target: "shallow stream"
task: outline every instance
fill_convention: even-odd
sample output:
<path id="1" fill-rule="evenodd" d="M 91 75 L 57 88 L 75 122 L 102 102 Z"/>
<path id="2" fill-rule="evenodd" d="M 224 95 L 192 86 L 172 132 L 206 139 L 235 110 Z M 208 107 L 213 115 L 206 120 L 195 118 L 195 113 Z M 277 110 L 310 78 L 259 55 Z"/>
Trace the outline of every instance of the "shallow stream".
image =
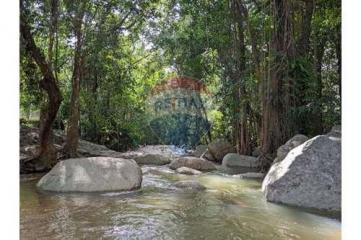
<path id="1" fill-rule="evenodd" d="M 283 239 L 303 239 L 310 240 L 325 239 L 329 240 L 341 238 L 341 224 L 339 220 L 320 216 L 297 209 L 266 202 L 260 190 L 261 182 L 256 180 L 246 180 L 219 174 L 206 174 L 199 176 L 187 176 L 173 173 L 165 167 L 155 167 L 143 166 L 143 181 L 141 190 L 132 192 L 96 193 L 88 194 L 82 193 L 60 194 L 39 192 L 35 186 L 40 176 L 22 176 L 20 184 L 20 231 L 21 239 L 149 239 L 186 240 L 215 239 L 219 240 L 234 239 L 256 240 Z M 173 187 L 175 181 L 188 179 L 195 179 L 208 189 L 204 191 L 188 191 Z"/>

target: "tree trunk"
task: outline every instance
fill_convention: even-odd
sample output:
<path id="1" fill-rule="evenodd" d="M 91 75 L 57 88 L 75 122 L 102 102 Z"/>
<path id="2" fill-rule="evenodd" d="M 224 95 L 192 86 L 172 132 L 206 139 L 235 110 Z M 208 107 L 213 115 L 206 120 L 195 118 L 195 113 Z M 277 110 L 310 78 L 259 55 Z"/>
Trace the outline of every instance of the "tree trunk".
<path id="1" fill-rule="evenodd" d="M 322 79 L 322 64 L 326 41 L 325 42 L 325 37 L 321 37 L 319 44 L 316 45 L 315 54 L 315 67 L 317 83 L 317 88 L 316 92 L 317 96 L 317 99 L 322 99 L 322 90 L 323 86 Z M 315 115 L 314 123 L 315 129 L 315 134 L 322 134 L 323 132 L 323 124 L 322 107 L 321 102 L 318 102 L 318 109 Z"/>
<path id="2" fill-rule="evenodd" d="M 341 35 L 339 34 L 341 30 L 341 29 L 340 25 L 337 29 L 338 29 L 337 34 L 335 45 L 336 49 L 337 65 L 338 81 L 339 89 L 339 93 L 340 99 L 342 96 L 342 62 L 341 45 Z"/>
<path id="3" fill-rule="evenodd" d="M 56 83 L 58 84 L 58 80 L 54 70 L 53 59 L 53 52 L 55 35 L 57 34 L 58 14 L 58 0 L 51 0 L 51 4 L 50 5 L 51 11 L 49 29 L 49 34 L 48 55 L 48 63 L 49 67 L 53 72 Z M 44 124 L 45 124 L 47 111 L 48 111 L 47 102 L 46 98 L 44 101 L 42 105 L 41 104 L 40 114 L 39 129 L 42 129 Z M 51 128 L 49 133 L 50 137 L 49 138 L 52 144 L 53 134 L 53 129 Z"/>
<path id="4" fill-rule="evenodd" d="M 249 129 L 250 127 L 248 123 L 249 113 L 250 108 L 249 103 L 247 96 L 245 84 L 246 57 L 245 34 L 245 27 L 244 29 L 245 22 L 245 18 L 244 13 L 247 12 L 241 0 L 237 0 L 235 3 L 236 11 L 236 19 L 238 19 L 238 27 L 237 31 L 238 35 L 237 38 L 239 42 L 238 44 L 239 48 L 238 75 L 240 79 L 239 99 L 241 108 L 239 134 L 240 141 L 239 144 L 239 154 L 249 155 L 251 152 L 250 138 Z M 242 96 L 244 98 L 241 100 Z"/>
<path id="5" fill-rule="evenodd" d="M 261 141 L 262 153 L 274 153 L 279 146 L 284 143 L 289 134 L 289 122 L 287 118 L 287 113 L 290 104 L 288 70 L 288 60 L 293 51 L 293 44 L 292 29 L 290 11 L 287 0 L 274 0 L 274 28 L 273 39 L 271 45 L 271 51 L 272 55 L 269 80 L 265 84 L 264 103 L 262 115 L 263 115 Z"/>
<path id="6" fill-rule="evenodd" d="M 36 45 L 29 26 L 24 12 L 25 10 L 21 1 L 21 11 L 20 30 L 22 38 L 24 39 L 26 51 L 28 52 L 37 64 L 43 76 L 43 78 L 40 83 L 40 87 L 47 93 L 47 109 L 43 115 L 43 122 L 40 128 L 39 139 L 40 137 L 40 148 L 38 154 L 38 158 L 40 162 L 45 168 L 49 168 L 53 165 L 56 160 L 56 154 L 55 149 L 52 143 L 51 138 L 52 125 L 55 119 L 62 100 L 61 94 L 55 78 L 52 71 L 51 67 L 40 50 Z"/>
<path id="7" fill-rule="evenodd" d="M 84 13 L 84 7 L 85 3 L 82 2 L 77 10 L 74 21 L 74 31 L 76 39 L 76 42 L 74 58 L 74 65 L 72 79 L 72 88 L 70 106 L 70 116 L 68 122 L 66 141 L 64 149 L 65 155 L 68 157 L 76 157 L 79 138 L 79 131 L 80 109 L 80 101 L 79 97 L 80 93 L 80 82 L 82 74 L 82 44 L 83 40 L 82 29 Z"/>
<path id="8" fill-rule="evenodd" d="M 310 38 L 312 27 L 311 23 L 314 9 L 314 0 L 304 0 L 305 5 L 305 9 L 303 15 L 301 29 L 301 33 L 297 43 L 297 52 L 299 56 L 308 56 L 310 47 Z"/>
<path id="9" fill-rule="evenodd" d="M 296 57 L 303 60 L 312 61 L 312 57 L 310 53 L 310 38 L 312 27 L 311 23 L 314 9 L 314 0 L 303 0 L 304 4 L 303 15 L 301 25 L 301 30 L 300 35 L 297 41 L 296 48 Z M 307 84 L 308 79 L 303 77 L 296 76 L 294 81 L 298 81 L 296 85 L 289 91 L 293 92 L 295 106 L 299 108 L 306 106 L 308 103 L 306 100 L 306 92 L 309 91 Z M 305 133 L 310 128 L 304 118 L 296 118 L 294 125 L 295 131 L 299 133 Z"/>

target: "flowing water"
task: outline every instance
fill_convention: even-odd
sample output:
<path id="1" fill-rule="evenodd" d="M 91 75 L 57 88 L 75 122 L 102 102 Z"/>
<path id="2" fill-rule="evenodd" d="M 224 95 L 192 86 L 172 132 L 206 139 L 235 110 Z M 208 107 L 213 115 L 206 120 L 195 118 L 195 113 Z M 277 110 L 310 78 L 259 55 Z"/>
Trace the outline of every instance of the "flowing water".
<path id="1" fill-rule="evenodd" d="M 217 174 L 207 174 L 199 176 L 189 176 L 172 173 L 165 167 L 150 167 L 142 166 L 143 174 L 142 189 L 132 192 L 96 193 L 88 194 L 82 193 L 60 194 L 41 192 L 37 191 L 36 184 L 38 177 L 32 178 L 22 178 L 20 184 L 20 231 L 21 239 L 163 239 L 195 240 L 204 239 L 210 240 L 215 239 L 223 240 L 230 239 L 261 240 L 276 239 L 301 239 L 312 240 L 323 239 L 327 240 L 340 239 L 341 226 L 340 221 L 305 212 L 297 209 L 266 202 L 260 190 L 261 182 L 254 180 L 245 180 L 229 176 Z M 172 187 L 176 180 L 195 179 L 208 189 L 204 191 L 186 191 Z"/>

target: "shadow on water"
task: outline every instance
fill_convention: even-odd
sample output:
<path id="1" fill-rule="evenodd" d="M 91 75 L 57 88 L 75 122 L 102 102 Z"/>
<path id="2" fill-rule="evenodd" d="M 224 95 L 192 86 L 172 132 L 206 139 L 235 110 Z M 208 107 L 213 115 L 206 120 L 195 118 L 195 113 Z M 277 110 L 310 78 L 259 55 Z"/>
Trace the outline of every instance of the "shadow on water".
<path id="1" fill-rule="evenodd" d="M 21 180 L 20 185 L 20 212 L 21 216 L 20 231 L 22 239 L 188 239 L 263 239 L 340 239 L 341 226 L 340 221 L 300 210 L 295 208 L 269 203 L 264 199 L 260 190 L 261 182 L 252 180 L 245 180 L 217 174 L 204 174 L 200 176 L 191 176 L 175 174 L 164 169 L 150 169 L 145 166 L 142 187 L 139 191 L 127 192 L 97 193 L 73 193 L 65 194 L 42 192 L 37 191 L 36 186 L 37 178 Z M 188 191 L 177 189 L 173 185 L 176 180 L 196 180 L 206 187 L 205 191 Z"/>

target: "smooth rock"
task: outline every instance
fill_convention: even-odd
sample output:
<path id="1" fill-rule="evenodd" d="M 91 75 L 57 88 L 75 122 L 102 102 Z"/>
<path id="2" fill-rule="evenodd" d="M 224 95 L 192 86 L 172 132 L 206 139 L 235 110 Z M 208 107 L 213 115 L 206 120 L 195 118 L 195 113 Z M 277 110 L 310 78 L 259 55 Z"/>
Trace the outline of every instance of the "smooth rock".
<path id="1" fill-rule="evenodd" d="M 262 189 L 268 201 L 282 203 L 290 205 L 321 210 L 326 210 L 334 212 L 340 212 L 341 208 L 341 139 L 324 135 L 320 135 L 309 140 L 289 152 L 283 161 L 273 164 L 265 178 L 262 185 Z"/>
<path id="2" fill-rule="evenodd" d="M 81 156 L 90 157 L 103 156 L 110 157 L 108 156 L 117 157 L 118 152 L 117 152 L 106 147 L 106 146 L 93 143 L 83 140 L 79 140 L 79 142 L 77 151 Z"/>
<path id="3" fill-rule="evenodd" d="M 181 168 L 177 168 L 176 171 L 177 173 L 189 175 L 198 175 L 202 173 L 202 172 L 191 168 L 185 167 L 179 167 Z"/>
<path id="4" fill-rule="evenodd" d="M 216 160 L 213 156 L 209 151 L 208 149 L 207 151 L 202 154 L 200 158 L 201 158 L 211 161 L 216 161 Z"/>
<path id="5" fill-rule="evenodd" d="M 230 168 L 230 173 L 241 173 L 254 172 L 258 172 L 260 165 L 260 161 L 255 157 L 243 155 L 240 155 L 236 153 L 228 153 L 228 154 L 224 156 L 222 163 L 222 167 Z"/>
<path id="6" fill-rule="evenodd" d="M 210 153 L 215 159 L 215 160 L 220 162 L 227 153 L 234 153 L 235 151 L 235 149 L 230 143 L 223 139 L 217 139 L 208 144 L 208 149 Z"/>
<path id="7" fill-rule="evenodd" d="M 170 169 L 166 166 L 142 166 L 142 171 L 143 175 L 147 174 L 158 175 L 162 175 L 167 176 L 172 175 L 176 172 L 175 171 Z"/>
<path id="8" fill-rule="evenodd" d="M 118 153 L 116 157 L 127 159 L 134 159 L 140 156 L 142 156 L 145 154 L 142 152 L 132 151 L 128 151 L 126 152 Z"/>
<path id="9" fill-rule="evenodd" d="M 181 167 L 186 167 L 194 169 L 201 171 L 209 171 L 216 170 L 216 169 L 215 165 L 211 162 L 200 158 L 192 157 L 180 157 L 175 159 L 170 163 L 169 167 L 174 170 Z"/>
<path id="10" fill-rule="evenodd" d="M 140 168 L 134 160 L 108 157 L 91 157 L 89 158 L 74 158 L 58 162 L 51 171 L 41 178 L 37 185 L 38 188 L 42 190 L 62 192 L 85 192 L 108 191 L 120 191 L 137 189 L 141 186 L 142 178 L 142 172 Z"/>
<path id="11" fill-rule="evenodd" d="M 304 135 L 300 134 L 297 134 L 287 141 L 284 145 L 280 146 L 277 150 L 277 156 L 274 160 L 274 163 L 282 161 L 291 150 L 296 147 L 308 140 L 308 137 Z"/>
<path id="12" fill-rule="evenodd" d="M 174 184 L 175 187 L 184 189 L 189 190 L 205 190 L 206 188 L 198 182 L 193 180 L 186 180 L 182 181 L 179 181 Z"/>
<path id="13" fill-rule="evenodd" d="M 260 147 L 256 147 L 252 152 L 252 156 L 254 157 L 258 157 L 262 154 L 261 153 Z"/>
<path id="14" fill-rule="evenodd" d="M 207 145 L 198 145 L 194 151 L 193 151 L 191 155 L 195 157 L 200 157 L 206 152 L 208 148 Z"/>
<path id="15" fill-rule="evenodd" d="M 141 164 L 146 165 L 144 164 L 153 165 L 162 165 L 169 164 L 171 161 L 171 157 L 166 155 L 154 154 L 144 154 L 146 155 L 142 155 L 132 158 L 139 164 Z"/>

